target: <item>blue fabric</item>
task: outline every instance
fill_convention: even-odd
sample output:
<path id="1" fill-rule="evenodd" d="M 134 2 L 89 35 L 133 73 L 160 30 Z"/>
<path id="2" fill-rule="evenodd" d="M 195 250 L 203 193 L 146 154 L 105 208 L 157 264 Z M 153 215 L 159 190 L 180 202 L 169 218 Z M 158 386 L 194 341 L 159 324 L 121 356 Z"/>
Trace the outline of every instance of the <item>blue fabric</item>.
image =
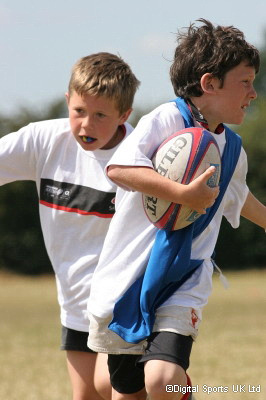
<path id="1" fill-rule="evenodd" d="M 213 206 L 207 210 L 207 213 L 198 218 L 194 223 L 181 230 L 176 231 L 158 230 L 148 264 L 144 274 L 137 280 L 132 285 L 118 301 L 115 305 L 112 320 L 108 328 L 120 336 L 126 341 L 132 343 L 137 343 L 146 338 L 151 334 L 154 323 L 156 309 L 174 293 L 193 273 L 198 267 L 202 264 L 203 260 L 191 260 L 191 252 L 192 240 L 203 232 L 208 225 L 218 209 L 236 166 L 241 149 L 241 138 L 227 127 L 225 127 L 226 133 L 226 144 L 223 155 L 220 182 L 220 192 Z M 179 98 L 175 101 L 183 117 L 186 127 L 193 126 L 193 120 L 189 109 L 183 99 Z"/>
<path id="2" fill-rule="evenodd" d="M 194 126 L 194 123 L 192 115 L 187 105 L 187 104 L 183 98 L 181 98 L 179 97 L 172 101 L 175 102 L 183 118 L 185 128 L 189 128 Z"/>

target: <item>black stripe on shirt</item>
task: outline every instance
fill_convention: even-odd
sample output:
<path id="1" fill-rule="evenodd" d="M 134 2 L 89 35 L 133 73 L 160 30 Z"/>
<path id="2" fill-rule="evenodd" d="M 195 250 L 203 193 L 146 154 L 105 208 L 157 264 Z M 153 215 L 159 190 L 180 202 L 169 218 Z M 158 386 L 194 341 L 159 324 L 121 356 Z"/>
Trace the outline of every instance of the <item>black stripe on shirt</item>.
<path id="1" fill-rule="evenodd" d="M 115 192 L 105 192 L 95 189 L 87 187 L 81 185 L 77 185 L 65 182 L 60 182 L 49 179 L 41 179 L 40 190 L 40 202 L 42 205 L 68 212 L 74 212 L 85 215 L 95 215 L 104 218 L 111 218 L 115 211 Z"/>

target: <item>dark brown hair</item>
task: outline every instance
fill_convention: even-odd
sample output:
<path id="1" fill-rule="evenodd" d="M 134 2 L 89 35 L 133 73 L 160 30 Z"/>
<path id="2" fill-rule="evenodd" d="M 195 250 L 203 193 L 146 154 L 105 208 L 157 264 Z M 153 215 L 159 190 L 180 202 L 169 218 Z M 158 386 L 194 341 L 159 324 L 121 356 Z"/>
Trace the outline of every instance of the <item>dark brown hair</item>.
<path id="1" fill-rule="evenodd" d="M 178 31 L 177 38 L 178 45 L 176 48 L 173 62 L 170 69 L 170 77 L 176 95 L 181 97 L 188 98 L 192 96 L 198 97 L 202 95 L 202 91 L 200 85 L 200 79 L 206 73 L 210 73 L 221 80 L 221 87 L 222 87 L 225 75 L 230 70 L 235 67 L 243 61 L 247 61 L 247 65 L 254 67 L 257 74 L 260 64 L 260 58 L 258 50 L 253 46 L 246 42 L 244 35 L 241 31 L 232 26 L 219 26 L 215 27 L 212 23 L 204 19 L 198 19 L 204 25 L 197 27 L 194 23 L 190 25 L 184 33 Z"/>

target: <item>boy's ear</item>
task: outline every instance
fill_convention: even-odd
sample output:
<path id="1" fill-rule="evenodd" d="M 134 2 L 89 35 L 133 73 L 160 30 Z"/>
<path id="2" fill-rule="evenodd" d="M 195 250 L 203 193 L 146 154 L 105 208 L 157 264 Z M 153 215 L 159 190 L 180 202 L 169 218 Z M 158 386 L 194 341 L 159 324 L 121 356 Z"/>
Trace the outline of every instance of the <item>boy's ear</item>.
<path id="1" fill-rule="evenodd" d="M 210 94 L 214 92 L 216 89 L 218 84 L 219 85 L 220 85 L 220 81 L 210 73 L 205 73 L 201 78 L 200 82 L 201 86 L 202 89 L 204 93 L 208 93 Z"/>
<path id="2" fill-rule="evenodd" d="M 122 124 L 126 122 L 130 115 L 132 111 L 132 108 L 129 109 L 120 116 L 120 123 Z"/>
<path id="3" fill-rule="evenodd" d="M 68 106 L 69 102 L 70 97 L 68 92 L 66 92 L 65 95 L 66 101 Z"/>

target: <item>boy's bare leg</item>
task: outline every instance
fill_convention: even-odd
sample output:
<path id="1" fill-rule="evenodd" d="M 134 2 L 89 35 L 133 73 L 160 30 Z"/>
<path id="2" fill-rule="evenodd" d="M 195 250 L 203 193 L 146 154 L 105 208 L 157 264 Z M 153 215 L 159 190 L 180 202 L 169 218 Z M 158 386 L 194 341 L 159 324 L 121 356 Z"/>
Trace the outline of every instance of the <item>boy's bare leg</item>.
<path id="1" fill-rule="evenodd" d="M 95 368 L 96 364 L 97 354 L 77 351 L 67 351 L 67 364 L 71 382 L 72 386 L 73 396 L 73 400 L 108 400 L 112 397 L 102 397 L 97 393 L 94 382 L 95 374 Z M 109 386 L 109 396 L 111 391 L 108 369 L 106 363 L 106 366 L 102 365 L 102 370 L 101 393 L 108 394 L 108 390 L 107 387 Z"/>
<path id="2" fill-rule="evenodd" d="M 120 393 L 113 389 L 112 390 L 112 400 L 146 400 L 147 398 L 147 396 L 145 388 L 133 394 L 124 394 Z"/>
<path id="3" fill-rule="evenodd" d="M 144 370 L 145 370 L 145 382 L 146 388 L 148 395 L 149 400 L 180 400 L 183 396 L 182 392 L 176 392 L 174 393 L 166 391 L 167 385 L 176 385 L 187 386 L 187 377 L 185 372 L 183 368 L 176 364 L 171 362 L 159 360 L 150 360 L 146 362 Z"/>
<path id="4" fill-rule="evenodd" d="M 112 393 L 112 389 L 110 381 L 110 376 L 107 363 L 108 355 L 102 353 L 98 353 L 96 360 L 94 378 L 94 385 L 96 389 L 97 392 L 101 395 L 104 400 L 111 400 Z"/>

